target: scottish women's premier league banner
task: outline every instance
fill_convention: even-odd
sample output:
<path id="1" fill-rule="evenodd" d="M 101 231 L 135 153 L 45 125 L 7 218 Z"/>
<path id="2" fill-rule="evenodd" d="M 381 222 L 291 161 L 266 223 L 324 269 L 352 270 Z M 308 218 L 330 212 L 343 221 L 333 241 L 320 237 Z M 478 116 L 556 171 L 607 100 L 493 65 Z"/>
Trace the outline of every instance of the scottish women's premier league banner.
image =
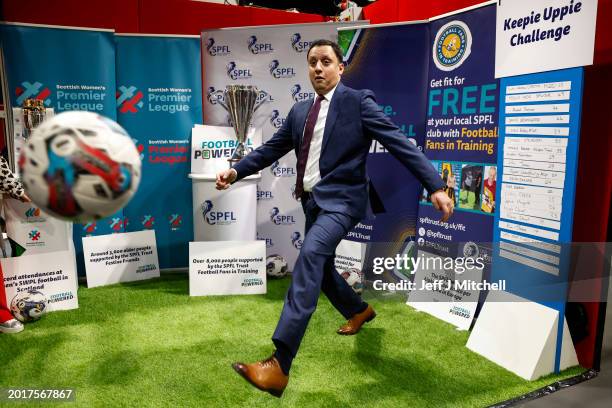
<path id="1" fill-rule="evenodd" d="M 179 268 L 188 266 L 188 242 L 193 240 L 192 201 L 192 185 L 188 176 L 190 169 L 190 137 L 192 126 L 202 121 L 202 97 L 199 37 L 120 35 L 115 37 L 117 57 L 117 120 L 130 134 L 141 153 L 142 173 L 139 190 L 124 210 L 124 226 L 127 231 L 155 230 L 160 268 Z"/>
<path id="2" fill-rule="evenodd" d="M 6 77 L 12 108 L 20 109 L 26 99 L 35 99 L 42 100 L 45 107 L 52 109 L 55 114 L 66 111 L 83 110 L 97 113 L 116 120 L 115 88 L 115 48 L 112 30 L 100 30 L 20 25 L 11 23 L 0 25 Z M 80 274 L 84 272 L 81 238 L 86 235 L 101 235 L 124 230 L 115 226 L 115 221 L 122 218 L 122 211 L 108 218 L 74 227 L 74 240 Z M 34 244 L 46 239 L 44 230 L 33 231 L 28 236 L 28 244 Z M 29 220 L 40 221 L 41 213 L 39 208 L 30 208 L 22 215 Z"/>

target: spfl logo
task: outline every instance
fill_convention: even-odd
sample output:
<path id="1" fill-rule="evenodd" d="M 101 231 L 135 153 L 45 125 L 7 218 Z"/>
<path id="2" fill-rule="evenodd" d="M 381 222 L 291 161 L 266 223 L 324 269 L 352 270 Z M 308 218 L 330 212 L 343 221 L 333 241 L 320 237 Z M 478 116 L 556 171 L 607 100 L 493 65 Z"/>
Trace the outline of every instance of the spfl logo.
<path id="1" fill-rule="evenodd" d="M 282 215 L 278 207 L 273 207 L 270 211 L 270 218 L 272 222 L 276 225 L 291 225 L 295 224 L 295 220 L 294 216 L 288 215 Z"/>
<path id="2" fill-rule="evenodd" d="M 270 167 L 270 170 L 272 174 L 276 177 L 291 177 L 296 176 L 295 168 L 293 167 L 283 167 L 281 166 L 279 161 L 275 161 Z"/>
<path id="3" fill-rule="evenodd" d="M 296 231 L 292 233 L 291 238 L 292 243 L 295 248 L 299 250 L 300 249 L 301 249 L 303 244 L 303 240 L 301 238 L 301 233 L 297 231 Z"/>
<path id="4" fill-rule="evenodd" d="M 168 217 L 170 228 L 173 231 L 179 230 L 182 225 L 182 216 L 179 214 L 172 214 Z"/>
<path id="5" fill-rule="evenodd" d="M 275 101 L 271 94 L 265 91 L 260 89 L 256 99 L 256 106 L 263 103 Z"/>
<path id="6" fill-rule="evenodd" d="M 315 95 L 314 92 L 303 92 L 300 84 L 296 84 L 292 86 L 290 91 L 293 99 L 296 102 L 305 101 L 309 99 L 314 98 Z"/>
<path id="7" fill-rule="evenodd" d="M 154 227 L 155 223 L 155 217 L 151 215 L 147 214 L 148 215 L 143 215 L 141 218 L 141 223 L 144 228 L 150 229 Z"/>
<path id="8" fill-rule="evenodd" d="M 219 103 L 224 103 L 224 91 L 222 90 L 217 90 L 213 87 L 209 87 L 207 93 L 207 98 L 208 102 L 212 105 L 216 105 Z"/>
<path id="9" fill-rule="evenodd" d="M 51 95 L 51 91 L 40 82 L 34 82 L 32 83 L 25 81 L 21 83 L 21 86 L 16 86 L 15 93 L 17 97 L 16 101 L 18 106 L 22 105 L 25 99 L 32 99 L 43 100 L 44 106 L 48 106 L 52 103 L 49 97 Z"/>
<path id="10" fill-rule="evenodd" d="M 229 77 L 234 80 L 241 79 L 247 79 L 252 77 L 252 73 L 251 73 L 250 69 L 245 68 L 239 69 L 234 61 L 230 61 L 226 66 L 227 72 L 228 77 Z"/>
<path id="11" fill-rule="evenodd" d="M 38 208 L 34 207 L 33 208 L 29 208 L 29 209 L 25 211 L 25 215 L 27 218 L 38 217 L 40 216 L 41 212 L 42 211 Z"/>
<path id="12" fill-rule="evenodd" d="M 274 246 L 274 244 L 271 238 L 266 238 L 259 235 L 259 233 L 257 233 L 256 239 L 265 241 L 266 248 L 270 248 L 270 247 Z"/>
<path id="13" fill-rule="evenodd" d="M 257 37 L 253 35 L 254 36 L 250 36 L 247 43 L 249 51 L 254 54 L 264 54 L 273 52 L 272 44 L 268 43 L 259 43 Z"/>
<path id="14" fill-rule="evenodd" d="M 284 123 L 286 119 L 281 117 L 280 118 L 280 114 L 278 110 L 274 109 L 271 113 L 270 122 L 273 127 L 279 129 Z"/>
<path id="15" fill-rule="evenodd" d="M 97 224 L 95 221 L 91 221 L 84 224 L 83 225 L 83 232 L 86 234 L 91 234 L 95 232 L 97 228 Z"/>
<path id="16" fill-rule="evenodd" d="M 275 59 L 270 62 L 269 67 L 270 73 L 273 77 L 277 79 L 282 78 L 291 78 L 295 76 L 295 68 L 286 66 L 281 66 L 278 60 Z"/>
<path id="17" fill-rule="evenodd" d="M 207 39 L 206 45 L 206 49 L 209 55 L 214 56 L 222 56 L 230 54 L 230 50 L 228 45 L 216 45 L 214 38 L 211 37 Z"/>
<path id="18" fill-rule="evenodd" d="M 29 237 L 31 241 L 37 241 L 41 238 L 41 234 L 40 233 L 37 229 L 34 229 L 29 232 Z"/>
<path id="19" fill-rule="evenodd" d="M 305 52 L 309 49 L 311 42 L 307 41 L 301 41 L 301 34 L 297 33 L 294 33 L 291 37 L 291 45 L 294 50 L 299 53 Z"/>
<path id="20" fill-rule="evenodd" d="M 257 201 L 266 201 L 273 200 L 274 198 L 272 191 L 268 190 L 259 190 L 258 188 L 257 193 Z"/>
<path id="21" fill-rule="evenodd" d="M 144 105 L 142 101 L 144 94 L 134 86 L 127 87 L 122 85 L 117 93 L 117 105 L 121 113 L 137 113 Z"/>
<path id="22" fill-rule="evenodd" d="M 433 45 L 433 60 L 438 69 L 445 71 L 451 71 L 461 66 L 470 54 L 472 42 L 471 32 L 466 24 L 460 21 L 455 20 L 446 24 L 439 29 L 436 35 Z"/>
<path id="23" fill-rule="evenodd" d="M 214 204 L 209 200 L 205 200 L 201 207 L 204 220 L 210 225 L 227 225 L 235 223 L 237 220 L 234 211 L 213 211 Z"/>

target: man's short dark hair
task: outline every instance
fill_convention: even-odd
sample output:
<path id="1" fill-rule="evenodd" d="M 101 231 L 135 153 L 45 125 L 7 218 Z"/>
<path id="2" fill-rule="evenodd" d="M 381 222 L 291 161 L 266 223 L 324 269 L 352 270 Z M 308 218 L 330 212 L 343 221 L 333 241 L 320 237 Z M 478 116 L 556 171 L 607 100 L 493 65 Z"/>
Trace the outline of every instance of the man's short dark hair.
<path id="1" fill-rule="evenodd" d="M 323 46 L 330 46 L 334 52 L 337 58 L 339 63 L 343 63 L 343 54 L 341 49 L 339 45 L 335 42 L 325 39 L 319 39 L 317 40 L 316 40 L 311 43 L 307 53 L 307 59 L 309 56 L 310 52 L 314 47 Z"/>

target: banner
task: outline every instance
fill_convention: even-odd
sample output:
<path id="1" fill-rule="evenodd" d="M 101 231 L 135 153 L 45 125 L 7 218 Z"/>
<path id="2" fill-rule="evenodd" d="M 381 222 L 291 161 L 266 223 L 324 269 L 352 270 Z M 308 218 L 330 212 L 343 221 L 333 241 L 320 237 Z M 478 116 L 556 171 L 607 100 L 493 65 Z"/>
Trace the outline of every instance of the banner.
<path id="1" fill-rule="evenodd" d="M 124 210 L 126 231 L 155 230 L 158 245 L 159 265 L 161 269 L 188 267 L 188 242 L 193 240 L 191 197 L 192 193 L 191 181 L 188 177 L 190 170 L 190 136 L 193 125 L 202 121 L 202 106 L 200 58 L 200 45 L 197 37 L 119 35 L 115 37 L 117 50 L 117 99 L 118 121 L 128 132 L 134 140 L 141 154 L 142 164 L 142 176 L 138 192 Z"/>
<path id="2" fill-rule="evenodd" d="M 116 120 L 115 87 L 115 49 L 112 31 L 4 24 L 0 26 L 10 102 L 13 107 L 21 107 L 25 98 L 33 98 L 43 100 L 46 107 L 53 108 L 55 114 L 65 111 L 80 110 L 95 112 L 112 119 Z M 123 231 L 123 223 L 116 221 L 122 219 L 122 211 L 108 218 L 75 226 L 74 237 L 79 273 L 84 274 L 81 237 L 89 235 L 101 235 Z"/>
<path id="3" fill-rule="evenodd" d="M 345 50 L 346 69 L 342 77 L 344 84 L 357 89 L 370 89 L 375 93 L 377 102 L 383 111 L 401 130 L 408 140 L 422 149 L 425 136 L 425 120 L 427 97 L 427 89 L 429 29 L 426 23 L 411 24 L 364 28 L 356 30 L 339 30 L 340 42 Z M 374 257 L 391 256 L 407 248 L 411 248 L 410 242 L 414 240 L 419 194 L 422 187 L 416 178 L 378 142 L 373 140 L 367 162 L 367 173 L 370 180 L 370 202 L 375 218 L 363 220 L 348 234 L 347 239 L 365 244 L 369 242 L 388 243 L 388 245 L 371 245 L 366 253 L 368 260 L 362 263 L 370 268 Z M 384 278 L 392 282 L 407 277 L 400 273 L 388 272 Z M 365 271 L 367 279 L 373 278 L 372 270 Z"/>
<path id="4" fill-rule="evenodd" d="M 485 277 L 490 266 L 491 254 L 490 243 L 493 237 L 493 215 L 499 210 L 496 198 L 498 121 L 498 81 L 494 78 L 495 58 L 495 5 L 490 5 L 473 10 L 439 19 L 431 22 L 429 44 L 430 53 L 425 153 L 432 160 L 432 164 L 446 183 L 446 192 L 454 202 L 455 210 L 451 219 L 445 223 L 439 222 L 440 214 L 430 203 L 426 191 L 422 192 L 417 225 L 419 252 L 447 257 L 482 257 L 485 262 Z M 442 313 L 430 309 L 422 299 L 409 302 L 412 306 L 429 312 L 445 320 L 457 323 L 456 315 L 460 315 L 464 321 L 457 326 L 465 329 L 469 328 L 478 304 L 478 293 L 470 293 L 470 302 L 464 300 L 465 294 L 440 291 L 432 295 L 432 301 L 464 301 L 457 307 L 450 306 Z M 437 280 L 433 271 L 418 273 L 414 280 L 419 287 L 422 280 Z M 483 277 L 471 276 L 472 281 Z"/>
<path id="5" fill-rule="evenodd" d="M 189 296 L 265 294 L 267 289 L 265 246 L 264 242 L 251 240 L 247 241 L 231 241 L 193 242 L 189 243 Z"/>
<path id="6" fill-rule="evenodd" d="M 87 278 L 87 284 L 89 288 L 114 284 L 116 283 L 137 281 L 155 278 L 160 276 L 155 231 L 151 230 L 116 234 L 111 237 L 87 237 L 83 239 Z"/>
<path id="7" fill-rule="evenodd" d="M 77 290 L 78 286 L 76 270 L 74 248 L 64 251 L 49 252 L 48 253 L 0 259 L 8 307 L 17 294 L 27 291 L 38 291 L 46 296 L 48 303 L 48 311 L 68 310 L 78 308 L 78 301 Z"/>
<path id="8" fill-rule="evenodd" d="M 306 53 L 312 41 L 322 38 L 337 40 L 336 28 L 342 24 L 326 23 L 315 23 L 214 30 L 202 32 L 202 63 L 204 74 L 203 89 L 207 92 L 204 104 L 204 123 L 208 125 L 229 126 L 229 115 L 218 102 L 226 85 L 233 84 L 256 85 L 262 92 L 259 99 L 265 103 L 255 112 L 252 122 L 253 127 L 263 129 L 263 142 L 267 142 L 281 126 L 294 103 L 315 97 L 309 80 Z M 291 152 L 261 172 L 262 178 L 258 186 L 257 219 L 258 239 L 266 241 L 267 255 L 281 255 L 292 269 L 301 247 L 304 233 L 304 217 L 300 202 L 293 197 L 296 174 L 295 166 L 296 162 L 295 154 Z"/>

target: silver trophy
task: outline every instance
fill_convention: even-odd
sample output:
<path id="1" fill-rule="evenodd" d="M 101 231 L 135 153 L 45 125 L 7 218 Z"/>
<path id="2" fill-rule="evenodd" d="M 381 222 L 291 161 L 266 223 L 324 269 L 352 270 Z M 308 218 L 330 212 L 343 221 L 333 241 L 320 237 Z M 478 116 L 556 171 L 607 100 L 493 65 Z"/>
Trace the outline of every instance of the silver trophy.
<path id="1" fill-rule="evenodd" d="M 253 114 L 262 104 L 265 98 L 261 98 L 259 102 L 257 100 L 260 93 L 257 87 L 249 85 L 227 85 L 224 93 L 224 100 L 218 100 L 218 103 L 228 111 L 235 133 L 238 143 L 233 152 L 232 157 L 228 160 L 230 163 L 230 167 L 232 167 L 252 150 L 252 147 L 246 145 L 247 133 Z"/>
<path id="2" fill-rule="evenodd" d="M 42 100 L 28 98 L 24 100 L 22 108 L 23 118 L 23 131 L 22 136 L 27 140 L 30 136 L 34 128 L 44 121 L 46 112 L 44 105 Z"/>

